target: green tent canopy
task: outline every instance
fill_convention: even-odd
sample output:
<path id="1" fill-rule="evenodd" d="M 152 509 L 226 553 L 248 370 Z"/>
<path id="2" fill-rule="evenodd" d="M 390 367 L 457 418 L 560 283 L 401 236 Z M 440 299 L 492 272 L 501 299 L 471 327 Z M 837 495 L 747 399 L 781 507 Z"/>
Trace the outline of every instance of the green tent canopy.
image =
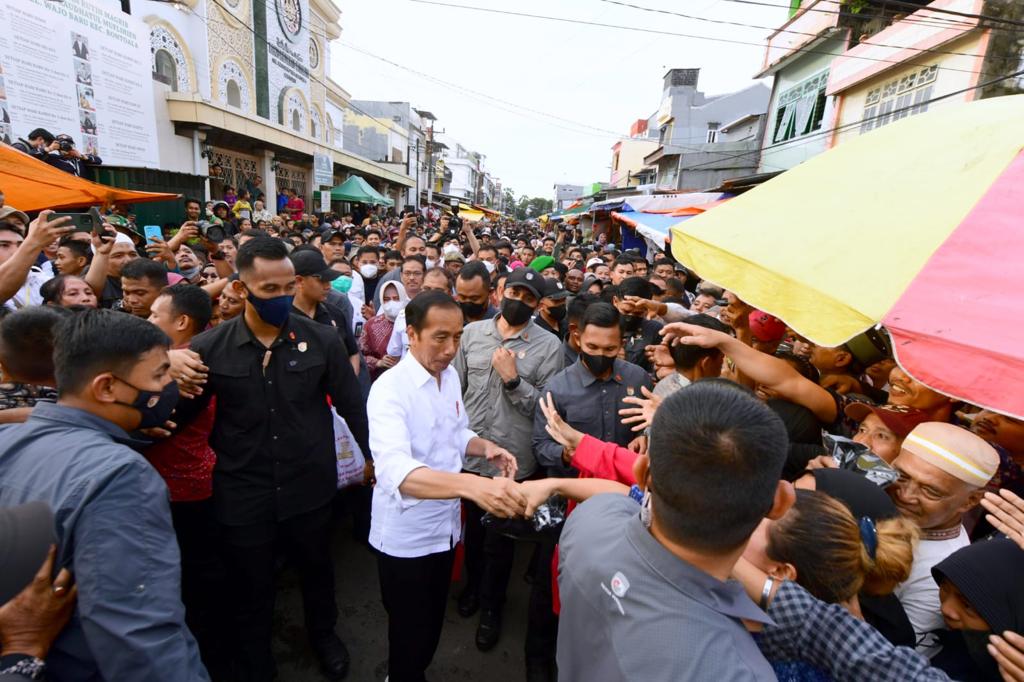
<path id="1" fill-rule="evenodd" d="M 341 201 L 358 202 L 376 205 L 394 206 L 394 201 L 374 190 L 362 177 L 353 174 L 343 183 L 331 189 L 330 193 L 332 201 Z"/>

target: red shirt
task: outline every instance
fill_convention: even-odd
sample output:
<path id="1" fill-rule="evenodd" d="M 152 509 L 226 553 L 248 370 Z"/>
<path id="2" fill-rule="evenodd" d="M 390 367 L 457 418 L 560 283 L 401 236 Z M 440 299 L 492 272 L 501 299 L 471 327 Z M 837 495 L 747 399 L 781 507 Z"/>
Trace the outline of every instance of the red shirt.
<path id="1" fill-rule="evenodd" d="M 298 221 L 302 219 L 302 215 L 304 212 L 304 201 L 301 197 L 295 196 L 288 200 L 286 208 L 293 220 Z"/>
<path id="2" fill-rule="evenodd" d="M 616 481 L 629 486 L 637 484 L 632 467 L 638 455 L 634 452 L 612 443 L 602 441 L 585 434 L 573 455 L 570 463 L 580 471 L 580 478 L 598 478 Z"/>
<path id="3" fill-rule="evenodd" d="M 169 489 L 171 502 L 198 501 L 212 497 L 212 475 L 217 456 L 207 442 L 214 423 L 216 398 L 212 398 L 207 406 L 192 422 L 170 437 L 157 442 L 145 450 L 144 455 L 165 481 Z"/>

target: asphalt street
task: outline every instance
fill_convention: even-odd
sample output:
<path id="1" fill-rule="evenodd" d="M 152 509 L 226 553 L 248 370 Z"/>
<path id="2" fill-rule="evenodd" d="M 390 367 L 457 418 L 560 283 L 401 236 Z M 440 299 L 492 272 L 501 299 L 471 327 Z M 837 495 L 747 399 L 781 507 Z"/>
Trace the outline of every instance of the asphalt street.
<path id="1" fill-rule="evenodd" d="M 477 650 L 474 641 L 477 616 L 464 619 L 457 614 L 455 598 L 461 589 L 461 583 L 452 583 L 447 615 L 440 643 L 427 677 L 432 682 L 461 681 L 520 682 L 526 678 L 523 650 L 529 587 L 524 578 L 533 546 L 517 545 L 515 565 L 509 587 L 502 637 L 495 648 L 485 654 Z M 387 644 L 387 618 L 381 602 L 376 560 L 370 549 L 353 540 L 350 522 L 339 520 L 331 542 L 334 559 L 337 601 L 339 612 L 337 631 L 351 653 L 352 663 L 347 679 L 354 682 L 380 682 L 386 674 Z M 305 635 L 301 596 L 297 573 L 287 566 L 279 577 L 275 617 L 274 650 L 280 682 L 312 682 L 323 679 Z"/>

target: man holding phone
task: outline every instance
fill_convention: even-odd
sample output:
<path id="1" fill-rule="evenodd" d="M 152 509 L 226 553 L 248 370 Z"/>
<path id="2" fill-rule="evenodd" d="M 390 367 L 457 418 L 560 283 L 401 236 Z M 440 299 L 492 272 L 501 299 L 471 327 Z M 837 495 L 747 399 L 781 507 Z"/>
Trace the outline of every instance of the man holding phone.
<path id="1" fill-rule="evenodd" d="M 0 222 L 0 298 L 7 309 L 14 310 L 30 305 L 41 305 L 42 299 L 39 289 L 50 278 L 35 265 L 40 253 L 49 245 L 75 230 L 69 217 L 52 219 L 53 211 L 45 210 L 29 225 L 27 235 L 23 235 L 19 224 L 8 219 Z"/>

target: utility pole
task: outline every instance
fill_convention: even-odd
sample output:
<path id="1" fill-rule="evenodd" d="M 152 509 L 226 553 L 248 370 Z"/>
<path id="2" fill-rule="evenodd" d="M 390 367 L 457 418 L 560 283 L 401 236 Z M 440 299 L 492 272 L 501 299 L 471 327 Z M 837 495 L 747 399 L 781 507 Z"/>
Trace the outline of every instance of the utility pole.
<path id="1" fill-rule="evenodd" d="M 430 125 L 427 131 L 427 184 L 427 196 L 428 208 L 433 202 L 433 177 L 434 173 L 433 152 L 433 120 Z"/>
<path id="2" fill-rule="evenodd" d="M 413 172 L 415 180 L 415 201 L 412 202 L 417 212 L 419 211 L 420 195 L 420 139 L 417 135 L 416 139 L 415 152 L 415 163 L 413 166 Z"/>

